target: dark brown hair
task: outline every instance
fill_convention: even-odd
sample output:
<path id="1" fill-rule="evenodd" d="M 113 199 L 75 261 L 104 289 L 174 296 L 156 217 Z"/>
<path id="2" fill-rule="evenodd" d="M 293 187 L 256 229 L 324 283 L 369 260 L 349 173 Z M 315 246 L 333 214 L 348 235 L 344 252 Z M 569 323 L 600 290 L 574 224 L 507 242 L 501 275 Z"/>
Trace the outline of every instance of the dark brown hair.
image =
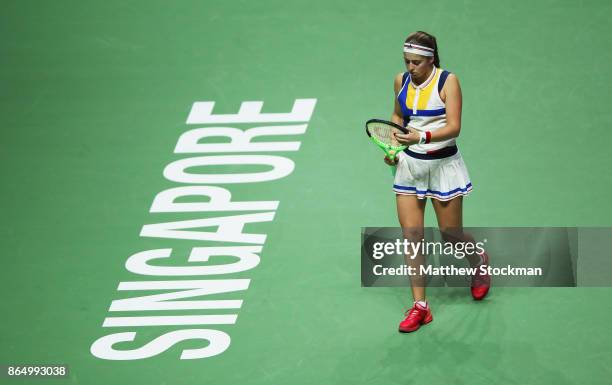
<path id="1" fill-rule="evenodd" d="M 436 38 L 432 35 L 426 32 L 421 31 L 417 31 L 412 33 L 406 38 L 405 43 L 413 43 L 424 46 L 434 49 L 434 64 L 436 67 L 440 67 L 440 61 L 438 53 L 438 48 Z"/>

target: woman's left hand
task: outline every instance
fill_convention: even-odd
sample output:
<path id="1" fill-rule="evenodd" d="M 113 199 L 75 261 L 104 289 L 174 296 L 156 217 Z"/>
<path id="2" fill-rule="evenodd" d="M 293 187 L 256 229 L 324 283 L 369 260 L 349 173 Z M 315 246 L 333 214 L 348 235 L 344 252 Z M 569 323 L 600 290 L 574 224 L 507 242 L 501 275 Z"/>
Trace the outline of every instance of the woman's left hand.
<path id="1" fill-rule="evenodd" d="M 420 133 L 416 130 L 410 127 L 406 127 L 406 129 L 410 132 L 407 134 L 401 134 L 395 133 L 394 135 L 396 139 L 399 143 L 403 145 L 408 146 L 418 143 L 420 139 Z"/>

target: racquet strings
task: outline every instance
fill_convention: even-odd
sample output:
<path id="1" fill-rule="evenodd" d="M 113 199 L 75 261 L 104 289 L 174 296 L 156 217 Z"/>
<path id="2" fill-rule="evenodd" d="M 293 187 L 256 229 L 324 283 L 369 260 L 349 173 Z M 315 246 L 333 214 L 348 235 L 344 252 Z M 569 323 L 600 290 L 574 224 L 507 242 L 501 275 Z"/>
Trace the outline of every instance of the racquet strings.
<path id="1" fill-rule="evenodd" d="M 402 131 L 395 127 L 385 123 L 381 122 L 369 122 L 368 125 L 368 132 L 374 137 L 381 142 L 387 145 L 396 147 L 400 145 L 392 134 L 396 133 L 402 134 Z"/>

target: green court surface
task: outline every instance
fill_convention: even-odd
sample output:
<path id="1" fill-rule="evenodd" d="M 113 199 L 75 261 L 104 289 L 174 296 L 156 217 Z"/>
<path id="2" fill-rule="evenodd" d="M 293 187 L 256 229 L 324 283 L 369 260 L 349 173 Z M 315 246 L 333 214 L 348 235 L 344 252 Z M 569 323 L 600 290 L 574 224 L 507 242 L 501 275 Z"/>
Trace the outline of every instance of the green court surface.
<path id="1" fill-rule="evenodd" d="M 381 153 L 364 135 L 363 123 L 370 118 L 388 119 L 392 111 L 394 75 L 403 70 L 402 43 L 410 32 L 423 29 L 437 36 L 442 67 L 458 74 L 464 95 L 462 132 L 458 142 L 475 186 L 464 202 L 465 226 L 610 226 L 612 213 L 607 193 L 612 186 L 610 144 L 612 123 L 609 70 L 612 3 L 601 1 L 522 1 L 507 3 L 444 0 L 436 2 L 250 1 L 106 1 L 4 2 L 0 20 L 0 171 L 2 176 L 0 234 L 2 247 L 3 319 L 0 337 L 0 365 L 68 364 L 70 375 L 53 383 L 89 384 L 607 384 L 610 379 L 612 303 L 609 288 L 495 288 L 483 303 L 473 303 L 466 288 L 434 288 L 428 294 L 435 322 L 410 335 L 398 335 L 397 326 L 412 301 L 407 288 L 360 288 L 360 227 L 397 225 L 392 180 Z M 267 235 L 258 266 L 247 271 L 216 276 L 160 277 L 133 274 L 124 265 L 131 255 L 149 249 L 173 248 L 174 259 L 157 265 L 184 266 L 191 247 L 221 245 L 213 242 L 139 236 L 144 225 L 260 212 L 206 212 L 158 213 L 149 211 L 157 193 L 183 184 L 164 178 L 164 169 L 174 161 L 207 154 L 174 153 L 178 138 L 188 130 L 212 125 L 186 123 L 194 101 L 215 101 L 214 114 L 235 114 L 243 101 L 263 101 L 262 113 L 289 113 L 296 99 L 317 99 L 305 134 L 273 137 L 276 141 L 301 141 L 299 151 L 259 152 L 291 159 L 296 167 L 287 177 L 260 183 L 211 183 L 229 190 L 236 201 L 279 201 L 273 220 L 246 225 L 249 232 Z M 249 289 L 191 299 L 243 300 L 240 309 L 108 311 L 112 301 L 168 291 L 117 291 L 120 282 L 250 278 Z M 219 330 L 231 337 L 229 348 L 214 357 L 180 360 L 182 350 L 204 348 L 202 340 L 183 341 L 152 357 L 135 360 L 107 360 L 90 353 L 93 342 L 112 333 L 136 332 L 135 341 L 117 344 L 116 350 L 136 349 L 171 331 L 196 328 Z M 102 327 L 106 317 L 209 315 L 238 315 L 234 324 Z M 263 167 L 233 165 L 202 168 L 201 172 L 238 173 Z M 280 123 L 216 124 L 243 129 Z M 44 380 L 2 378 L 1 383 L 37 383 Z M 428 205 L 426 225 L 436 226 L 433 211 Z"/>

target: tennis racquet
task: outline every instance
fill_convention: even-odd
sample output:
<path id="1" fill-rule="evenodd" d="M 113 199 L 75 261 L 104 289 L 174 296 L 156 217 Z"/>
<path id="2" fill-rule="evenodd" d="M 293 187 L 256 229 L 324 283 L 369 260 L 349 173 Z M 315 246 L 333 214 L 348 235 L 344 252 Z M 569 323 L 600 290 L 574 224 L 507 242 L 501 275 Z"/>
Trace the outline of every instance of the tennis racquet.
<path id="1" fill-rule="evenodd" d="M 383 150 L 389 160 L 394 161 L 399 153 L 408 147 L 404 145 L 401 145 L 395 138 L 393 134 L 395 133 L 406 134 L 410 132 L 403 127 L 392 122 L 376 119 L 371 119 L 366 122 L 366 132 L 373 142 Z M 392 173 L 395 174 L 395 168 L 393 165 Z"/>

